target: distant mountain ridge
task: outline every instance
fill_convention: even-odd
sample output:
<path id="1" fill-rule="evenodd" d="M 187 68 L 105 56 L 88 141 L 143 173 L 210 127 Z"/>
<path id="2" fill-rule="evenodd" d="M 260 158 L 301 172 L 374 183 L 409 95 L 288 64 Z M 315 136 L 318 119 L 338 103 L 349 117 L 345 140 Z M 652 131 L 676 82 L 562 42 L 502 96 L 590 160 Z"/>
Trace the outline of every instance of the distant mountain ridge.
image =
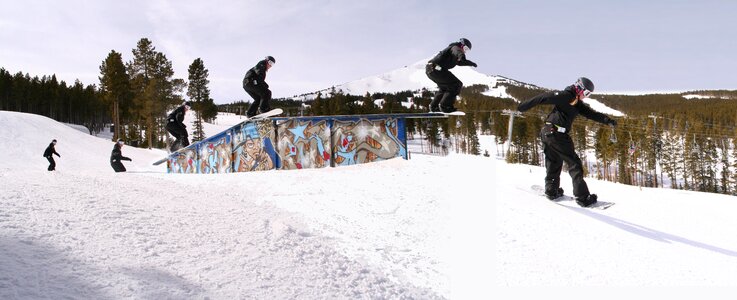
<path id="1" fill-rule="evenodd" d="M 361 96 L 367 93 L 395 93 L 404 91 L 437 90 L 437 85 L 429 79 L 425 73 L 425 68 L 428 58 L 416 62 L 410 65 L 374 76 L 366 77 L 358 80 L 352 81 L 314 92 L 292 97 L 289 99 L 300 101 L 309 101 L 315 99 L 319 93 L 324 96 L 334 93 Z M 449 70 L 463 82 L 464 86 L 479 85 L 486 85 L 489 89 L 481 94 L 499 98 L 513 99 L 517 103 L 526 99 L 517 99 L 507 92 L 507 87 L 511 85 L 528 89 L 543 90 L 548 90 L 542 87 L 499 75 L 489 75 L 478 72 L 474 67 L 457 67 Z M 588 103 L 598 110 L 618 116 L 624 115 L 622 113 L 606 106 L 593 99 L 587 99 Z"/>
<path id="2" fill-rule="evenodd" d="M 291 97 L 290 99 L 304 101 L 314 99 L 318 93 L 325 95 L 333 92 L 333 91 L 351 95 L 364 95 L 367 93 L 394 93 L 404 91 L 418 91 L 423 89 L 432 90 L 437 89 L 437 85 L 428 78 L 425 73 L 425 66 L 430 57 L 397 69 L 374 76 L 367 77 L 310 93 Z M 505 88 L 497 83 L 505 83 L 515 85 L 537 87 L 532 85 L 508 78 L 496 75 L 488 75 L 481 73 L 470 67 L 457 67 L 451 70 L 463 83 L 464 86 L 477 85 L 479 84 L 489 86 L 488 94 L 498 97 L 505 98 L 514 98 L 506 93 Z"/>

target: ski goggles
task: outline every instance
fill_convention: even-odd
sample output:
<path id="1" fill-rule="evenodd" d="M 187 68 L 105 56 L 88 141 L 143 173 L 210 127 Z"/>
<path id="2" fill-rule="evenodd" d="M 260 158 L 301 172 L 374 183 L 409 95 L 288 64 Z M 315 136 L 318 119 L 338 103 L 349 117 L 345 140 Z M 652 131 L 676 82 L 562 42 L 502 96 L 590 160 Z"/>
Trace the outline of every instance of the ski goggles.
<path id="1" fill-rule="evenodd" d="M 267 63 L 270 68 L 274 66 L 272 65 L 276 64 L 272 61 L 267 59 Z"/>
<path id="2" fill-rule="evenodd" d="M 585 98 L 589 97 L 592 93 L 592 92 L 586 89 L 583 84 L 579 81 L 577 81 L 575 85 L 575 86 L 578 91 L 578 93 L 581 93 L 584 97 Z"/>
<path id="3" fill-rule="evenodd" d="M 464 53 L 470 52 L 468 51 L 471 51 L 471 47 L 470 49 L 467 45 L 463 45 L 463 48 L 462 46 Z"/>

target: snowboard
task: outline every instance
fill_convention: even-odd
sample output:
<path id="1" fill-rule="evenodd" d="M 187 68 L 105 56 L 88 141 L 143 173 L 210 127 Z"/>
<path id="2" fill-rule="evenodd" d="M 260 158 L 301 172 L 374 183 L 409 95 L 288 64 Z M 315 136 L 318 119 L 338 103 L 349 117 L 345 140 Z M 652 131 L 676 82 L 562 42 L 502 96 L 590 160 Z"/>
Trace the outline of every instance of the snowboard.
<path id="1" fill-rule="evenodd" d="M 246 122 L 254 120 L 263 119 L 271 117 L 282 114 L 283 110 L 280 108 L 276 108 L 266 112 L 252 116 L 252 117 L 246 119 L 244 122 Z"/>
<path id="2" fill-rule="evenodd" d="M 244 123 L 256 120 L 263 119 L 267 119 L 267 118 L 282 114 L 283 110 L 280 108 L 276 108 L 269 111 L 259 114 L 253 116 L 245 119 L 246 120 L 240 123 Z M 155 166 L 159 165 L 167 161 L 175 154 L 181 153 L 182 150 L 188 148 L 188 147 L 182 148 L 170 153 L 164 158 L 153 163 L 154 167 Z"/>
<path id="3" fill-rule="evenodd" d="M 173 152 L 171 152 L 165 157 L 153 163 L 152 165 L 156 166 L 161 164 L 169 160 L 174 154 L 178 154 L 182 153 L 182 150 L 184 150 L 190 147 L 192 145 L 188 146 L 183 148 L 181 148 Z"/>
<path id="4" fill-rule="evenodd" d="M 432 112 L 434 113 L 441 114 L 447 116 L 464 116 L 465 114 L 465 112 L 459 111 L 455 111 L 453 112 L 448 113 L 442 112 Z"/>
<path id="5" fill-rule="evenodd" d="M 598 201 L 596 203 L 590 206 L 586 207 L 582 207 L 583 208 L 597 209 L 601 210 L 605 210 L 614 205 L 614 202 Z M 552 200 L 549 200 L 558 204 L 565 205 L 563 202 L 573 201 L 575 204 L 575 198 L 567 195 L 564 195 L 560 197 Z M 533 185 L 531 188 L 534 192 L 543 197 L 546 197 L 544 187 L 537 185 Z M 577 207 L 581 207 L 577 204 L 574 205 Z"/>

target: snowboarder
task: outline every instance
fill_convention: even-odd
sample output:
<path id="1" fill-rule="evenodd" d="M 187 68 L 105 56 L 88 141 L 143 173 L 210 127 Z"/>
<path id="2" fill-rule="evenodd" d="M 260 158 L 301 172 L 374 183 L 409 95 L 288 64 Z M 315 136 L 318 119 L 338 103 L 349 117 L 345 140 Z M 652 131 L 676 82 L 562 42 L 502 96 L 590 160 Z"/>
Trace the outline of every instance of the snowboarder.
<path id="1" fill-rule="evenodd" d="M 60 157 L 60 154 L 55 151 L 55 146 L 58 140 L 54 139 L 53 140 L 45 150 L 43 156 L 48 160 L 50 164 L 48 168 L 48 171 L 55 171 L 55 160 L 54 160 L 52 155 L 54 154 Z"/>
<path id="2" fill-rule="evenodd" d="M 246 116 L 250 118 L 257 114 L 267 112 L 271 110 L 269 103 L 271 99 L 272 93 L 269 89 L 269 85 L 265 81 L 266 73 L 275 63 L 275 59 L 271 56 L 267 56 L 266 58 L 260 61 L 252 68 L 247 71 L 242 82 L 243 88 L 255 101 L 249 106 Z"/>
<path id="3" fill-rule="evenodd" d="M 573 193 L 578 205 L 585 207 L 591 206 L 597 202 L 597 195 L 590 193 L 586 183 L 583 178 L 582 162 L 575 151 L 573 142 L 569 134 L 575 117 L 580 114 L 589 119 L 612 126 L 617 126 L 617 121 L 602 113 L 595 111 L 582 101 L 594 91 L 594 84 L 588 78 L 580 77 L 574 84 L 567 87 L 562 91 L 545 92 L 519 104 L 517 109 L 522 112 L 526 111 L 537 105 L 542 104 L 555 105 L 548 115 L 541 131 L 541 136 L 545 158 L 546 173 L 545 182 L 545 193 L 547 198 L 552 200 L 563 196 L 563 190 L 560 186 L 560 175 L 563 162 L 567 163 L 569 168 L 568 172 L 572 179 Z"/>
<path id="4" fill-rule="evenodd" d="M 115 172 L 123 172 L 127 171 L 121 161 L 123 160 L 132 161 L 130 158 L 122 156 L 122 152 L 121 149 L 125 142 L 121 139 L 118 139 L 113 148 L 110 159 L 110 163 Z"/>
<path id="5" fill-rule="evenodd" d="M 186 129 L 186 125 L 183 123 L 185 114 L 190 108 L 190 103 L 191 102 L 187 101 L 169 114 L 167 118 L 166 130 L 174 136 L 175 140 L 170 147 L 170 152 L 174 152 L 180 149 L 189 145 L 188 134 Z"/>
<path id="6" fill-rule="evenodd" d="M 468 66 L 477 67 L 476 63 L 466 59 L 466 53 L 470 51 L 472 46 L 470 41 L 465 38 L 461 38 L 459 42 L 455 42 L 450 44 L 427 63 L 426 68 L 426 76 L 438 85 L 438 91 L 434 96 L 430 104 L 430 112 L 439 112 L 450 113 L 457 110 L 454 106 L 456 98 L 464 84 L 452 73 L 448 70 L 458 66 Z"/>

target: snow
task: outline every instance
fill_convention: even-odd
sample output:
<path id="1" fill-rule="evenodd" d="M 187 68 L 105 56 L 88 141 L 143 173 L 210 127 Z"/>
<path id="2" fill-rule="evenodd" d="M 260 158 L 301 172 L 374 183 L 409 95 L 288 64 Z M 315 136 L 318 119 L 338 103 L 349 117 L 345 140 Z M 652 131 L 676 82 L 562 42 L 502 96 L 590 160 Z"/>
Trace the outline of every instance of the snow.
<path id="1" fill-rule="evenodd" d="M 695 99 L 730 99 L 729 97 L 725 96 L 720 96 L 720 97 L 704 95 L 692 94 L 685 94 L 687 95 L 683 95 L 683 98 L 690 100 Z"/>
<path id="2" fill-rule="evenodd" d="M 597 100 L 592 98 L 587 98 L 583 100 L 586 103 L 593 109 L 596 111 L 609 115 L 620 117 L 625 116 L 625 114 L 620 111 L 617 110 L 609 107 Z"/>
<path id="3" fill-rule="evenodd" d="M 201 299 L 510 299 L 526 296 L 566 295 L 565 299 L 589 298 L 621 299 L 622 293 L 641 298 L 647 295 L 717 299 L 708 293 L 733 294 L 737 285 L 737 240 L 735 233 L 737 200 L 732 196 L 665 189 L 638 188 L 587 178 L 590 189 L 604 200 L 618 203 L 604 212 L 552 203 L 530 192 L 529 186 L 542 183 L 545 169 L 535 166 L 508 164 L 497 157 L 493 137 L 481 136 L 482 147 L 493 154 L 489 157 L 454 154 L 443 157 L 413 153 L 410 160 L 395 159 L 377 163 L 325 169 L 201 175 L 166 174 L 164 166 L 151 166 L 165 151 L 123 147 L 123 154 L 134 161 L 124 162 L 130 173 L 114 173 L 107 163 L 113 142 L 92 136 L 42 116 L 0 111 L 0 215 L 0 299 L 70 298 Z M 47 172 L 43 150 L 54 137 L 58 142 L 57 172 Z M 238 116 L 223 115 L 217 126 L 237 122 Z M 570 193 L 570 177 L 562 173 L 562 187 Z"/>

